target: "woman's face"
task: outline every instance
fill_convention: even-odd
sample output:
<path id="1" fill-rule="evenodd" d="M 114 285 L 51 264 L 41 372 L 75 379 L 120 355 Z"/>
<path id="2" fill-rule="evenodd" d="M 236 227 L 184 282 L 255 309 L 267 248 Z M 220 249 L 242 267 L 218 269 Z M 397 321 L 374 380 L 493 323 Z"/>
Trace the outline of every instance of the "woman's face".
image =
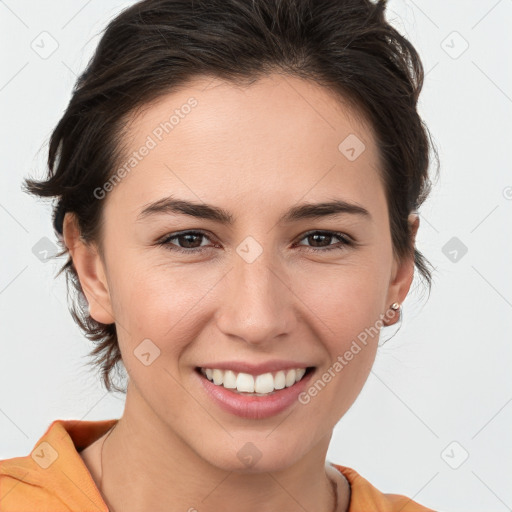
<path id="1" fill-rule="evenodd" d="M 125 415 L 150 423 L 152 428 L 213 465 L 227 470 L 272 471 L 326 452 L 333 427 L 355 401 L 369 374 L 377 350 L 378 332 L 391 303 L 404 301 L 414 273 L 412 259 L 399 264 L 393 258 L 386 199 L 379 173 L 378 153 L 371 131 L 356 120 L 330 92 L 315 83 L 272 74 L 248 87 L 238 87 L 219 80 L 198 80 L 144 108 L 129 126 L 124 141 L 126 152 L 119 165 L 118 180 L 104 186 L 104 240 L 105 260 L 95 259 L 89 274 L 77 259 L 77 267 L 95 320 L 105 323 L 116 322 L 120 348 L 129 379 Z M 244 395 L 210 382 L 198 369 L 233 369 L 226 384 L 250 385 L 250 379 L 235 374 L 272 374 L 257 379 L 259 391 L 283 385 L 281 371 L 313 367 L 294 385 L 265 396 Z M 149 208 L 170 199 L 194 204 L 163 208 Z M 343 208 L 309 206 L 336 202 L 354 206 Z"/>

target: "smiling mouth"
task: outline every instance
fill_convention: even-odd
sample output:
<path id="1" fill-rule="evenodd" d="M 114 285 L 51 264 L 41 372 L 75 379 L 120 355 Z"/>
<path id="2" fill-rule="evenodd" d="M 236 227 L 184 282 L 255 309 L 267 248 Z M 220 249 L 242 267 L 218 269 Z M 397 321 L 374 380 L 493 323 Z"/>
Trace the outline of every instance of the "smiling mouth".
<path id="1" fill-rule="evenodd" d="M 291 387 L 315 370 L 315 367 L 307 367 L 282 370 L 255 375 L 247 373 L 221 369 L 196 367 L 196 371 L 215 385 L 224 388 L 237 394 L 255 396 L 269 396 L 282 389 Z"/>

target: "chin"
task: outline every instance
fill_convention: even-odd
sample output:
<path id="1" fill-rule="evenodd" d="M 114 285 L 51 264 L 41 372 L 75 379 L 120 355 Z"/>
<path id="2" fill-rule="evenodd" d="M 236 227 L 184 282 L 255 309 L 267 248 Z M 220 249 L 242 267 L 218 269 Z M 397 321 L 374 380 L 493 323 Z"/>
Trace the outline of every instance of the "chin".
<path id="1" fill-rule="evenodd" d="M 296 443 L 290 443 L 289 437 L 286 441 L 275 432 L 271 434 L 265 432 L 258 435 L 248 434 L 241 434 L 234 437 L 226 448 L 213 444 L 210 453 L 204 453 L 204 444 L 199 454 L 212 465 L 224 471 L 233 472 L 241 474 L 253 474 L 283 471 L 293 465 L 305 455 L 305 442 L 298 436 Z M 274 439 L 269 438 L 275 435 Z"/>

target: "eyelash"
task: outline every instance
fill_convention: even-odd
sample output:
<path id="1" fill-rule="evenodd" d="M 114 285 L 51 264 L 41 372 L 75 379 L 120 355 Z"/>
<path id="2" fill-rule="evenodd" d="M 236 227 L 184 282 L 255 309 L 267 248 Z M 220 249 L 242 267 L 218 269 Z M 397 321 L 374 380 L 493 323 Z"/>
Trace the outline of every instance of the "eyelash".
<path id="1" fill-rule="evenodd" d="M 305 233 L 299 241 L 315 234 L 327 235 L 328 236 L 335 237 L 341 240 L 342 245 L 330 245 L 323 248 L 317 248 L 306 246 L 301 246 L 306 248 L 307 251 L 311 251 L 315 253 L 319 253 L 334 250 L 344 250 L 348 247 L 357 245 L 356 242 L 343 233 L 328 231 L 315 230 Z M 169 243 L 173 240 L 188 235 L 195 235 L 202 236 L 209 239 L 206 233 L 199 231 L 185 231 L 183 232 L 169 235 L 157 243 L 169 250 L 184 253 L 201 253 L 211 248 L 206 246 L 197 248 L 182 248 L 176 245 Z"/>

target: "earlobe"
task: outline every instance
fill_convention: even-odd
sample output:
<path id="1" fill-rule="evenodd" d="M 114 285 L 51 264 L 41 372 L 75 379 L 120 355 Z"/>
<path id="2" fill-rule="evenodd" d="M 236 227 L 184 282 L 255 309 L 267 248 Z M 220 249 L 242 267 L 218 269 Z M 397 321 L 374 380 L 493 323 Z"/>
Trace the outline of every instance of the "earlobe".
<path id="1" fill-rule="evenodd" d="M 88 302 L 90 316 L 99 323 L 106 324 L 114 323 L 110 295 L 102 261 L 97 249 L 94 245 L 86 243 L 81 236 L 79 227 L 74 214 L 68 211 L 65 215 L 63 226 L 63 236 L 65 244 L 68 249 L 78 276 L 82 288 Z"/>
<path id="2" fill-rule="evenodd" d="M 408 293 L 414 277 L 414 270 L 415 266 L 414 255 L 394 265 L 396 269 L 389 287 L 387 299 L 387 308 L 383 315 L 385 319 L 384 324 L 388 326 L 397 322 L 400 315 L 400 308 Z M 410 213 L 408 220 L 410 228 L 410 233 L 413 240 L 413 246 L 415 243 L 416 237 L 419 226 L 419 215 L 415 213 Z M 395 309 L 391 306 L 397 303 L 400 307 Z"/>

